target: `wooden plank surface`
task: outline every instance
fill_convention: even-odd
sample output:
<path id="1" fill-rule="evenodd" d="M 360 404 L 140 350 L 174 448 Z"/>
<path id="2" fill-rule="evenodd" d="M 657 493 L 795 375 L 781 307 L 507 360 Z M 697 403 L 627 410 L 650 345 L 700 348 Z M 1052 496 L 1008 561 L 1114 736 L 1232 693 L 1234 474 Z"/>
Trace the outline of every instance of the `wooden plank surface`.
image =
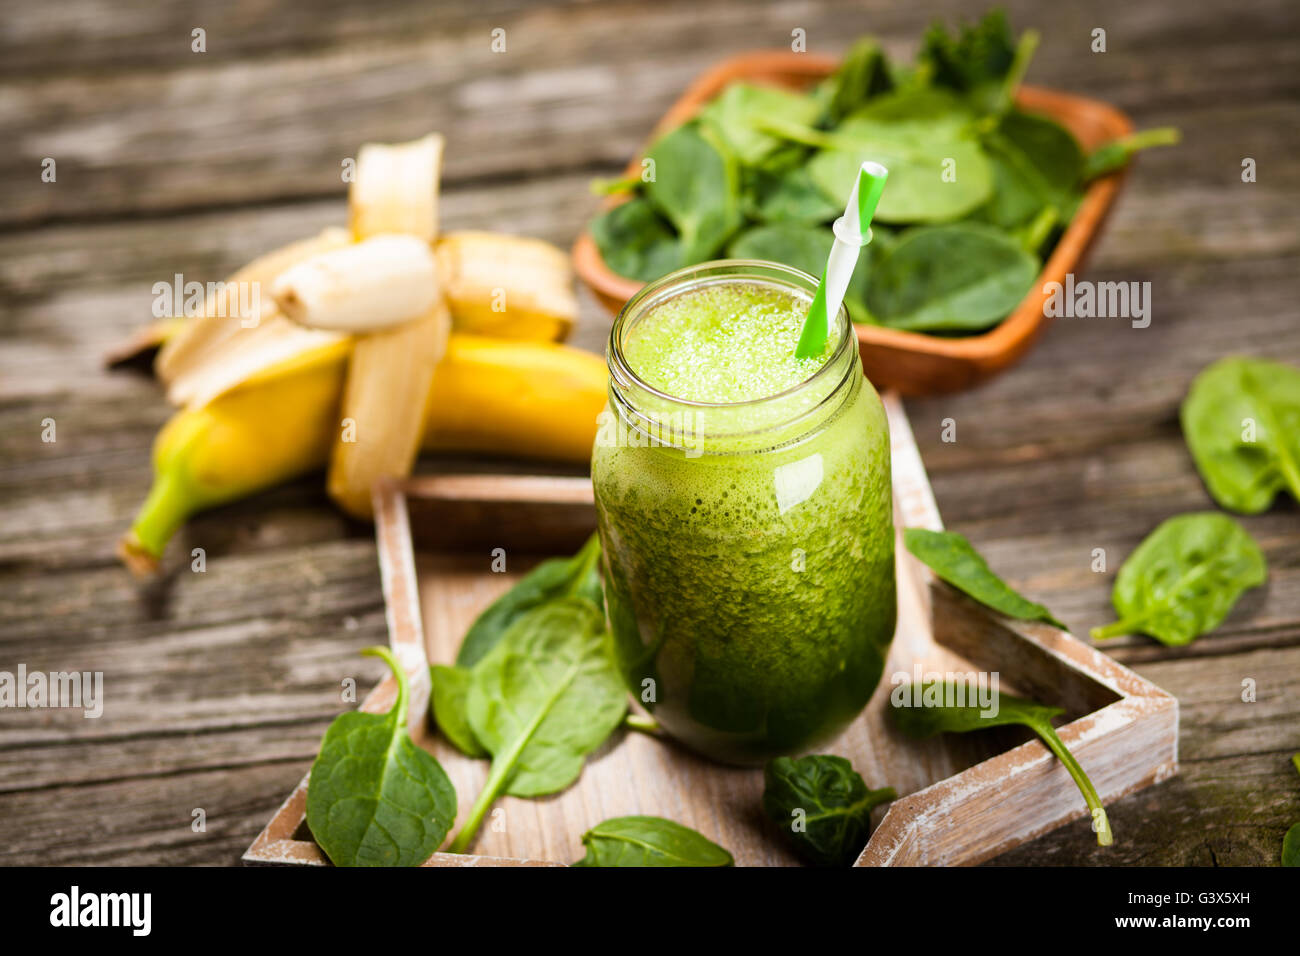
<path id="1" fill-rule="evenodd" d="M 368 688 L 383 669 L 355 652 L 385 637 L 371 530 L 336 515 L 314 478 L 197 518 L 180 536 L 167 579 L 141 589 L 117 566 L 111 548 L 148 488 L 150 442 L 168 412 L 149 380 L 99 370 L 99 355 L 147 317 L 153 283 L 174 274 L 219 279 L 259 252 L 343 218 L 340 164 L 365 138 L 396 139 L 439 126 L 449 137 L 444 216 L 449 227 L 507 228 L 568 244 L 596 205 L 587 180 L 616 172 L 688 79 L 723 55 L 756 46 L 780 47 L 801 27 L 813 52 L 838 52 L 859 31 L 879 32 L 892 53 L 907 54 L 931 18 L 979 14 L 984 5 L 958 2 L 633 2 L 322 5 L 323 11 L 286 3 L 149 4 L 133 0 L 75 0 L 70 5 L 9 5 L 0 46 L 0 332 L 0 668 L 104 670 L 107 707 L 98 721 L 66 711 L 0 710 L 0 863 L 233 863 L 310 762 L 347 676 Z M 1142 126 L 1179 125 L 1185 144 L 1141 157 L 1086 274 L 1094 280 L 1151 281 L 1154 313 L 1147 330 L 1108 320 L 1059 320 L 1023 365 L 978 391 L 907 403 L 946 525 L 969 535 L 1003 574 L 1080 631 L 1109 619 L 1109 589 L 1122 558 L 1164 516 L 1212 506 L 1181 441 L 1176 408 L 1194 372 L 1222 353 L 1254 353 L 1300 364 L 1300 163 L 1297 7 L 1286 0 L 1176 5 L 1113 0 L 1061 9 L 1021 0 L 1008 4 L 1013 22 L 1044 34 L 1029 80 L 1116 102 Z M 1116 846 L 1098 850 L 1081 823 L 1001 857 L 996 863 L 1274 863 L 1285 827 L 1300 819 L 1300 784 L 1288 762 L 1300 743 L 1300 512 L 1290 499 L 1245 522 L 1270 558 L 1270 585 L 1248 596 L 1219 631 L 1179 651 L 1136 637 L 1107 649 L 1182 701 L 1182 775 L 1112 807 Z M 599 350 L 609 318 L 585 295 L 578 343 Z M 197 545 L 207 549 L 208 572 L 194 575 L 180 559 Z M 1108 53 L 1089 53 L 1090 30 L 1107 29 Z M 1243 156 L 1258 161 L 1258 183 L 1239 181 Z M 190 52 L 192 28 L 206 28 L 208 53 Z M 56 158 L 58 182 L 40 182 L 41 159 Z M 39 441 L 44 417 L 58 421 L 58 442 Z M 506 29 L 507 53 L 490 52 L 493 28 Z M 1093 548 L 1105 548 L 1108 571 L 1091 571 Z M 1244 680 L 1258 683 L 1255 703 L 1240 700 Z M 469 468 L 469 462 L 424 462 L 424 469 Z M 940 438 L 947 418 L 956 421 L 957 441 Z M 191 828 L 195 808 L 206 811 L 206 831 Z"/>

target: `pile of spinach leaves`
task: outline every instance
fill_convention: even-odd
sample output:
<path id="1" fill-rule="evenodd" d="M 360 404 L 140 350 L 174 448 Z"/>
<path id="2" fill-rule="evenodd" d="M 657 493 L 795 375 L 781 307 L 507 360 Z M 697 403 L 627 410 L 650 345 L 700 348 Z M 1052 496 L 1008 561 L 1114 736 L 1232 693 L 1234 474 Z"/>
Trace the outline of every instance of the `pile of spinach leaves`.
<path id="1" fill-rule="evenodd" d="M 646 151 L 641 177 L 601 185 L 601 191 L 627 197 L 591 222 L 590 231 L 609 269 L 645 282 L 684 266 L 724 256 L 773 260 L 820 276 L 832 241 L 829 225 L 841 212 L 862 161 L 871 160 L 890 168 L 889 184 L 875 213 L 874 240 L 863 251 L 845 302 L 854 321 L 928 333 L 958 335 L 982 332 L 1002 322 L 1032 288 L 1045 259 L 1072 218 L 1090 180 L 1121 168 L 1136 150 L 1178 141 L 1175 129 L 1152 130 L 1108 143 L 1088 156 L 1068 130 L 1047 117 L 1020 111 L 1013 104 L 1014 94 L 1037 44 L 1035 32 L 1014 38 L 1003 12 L 995 11 L 953 33 L 937 23 L 926 32 L 913 66 L 893 65 L 871 37 L 856 42 L 834 74 L 803 93 L 741 82 L 731 84 L 692 120 L 658 138 Z"/>

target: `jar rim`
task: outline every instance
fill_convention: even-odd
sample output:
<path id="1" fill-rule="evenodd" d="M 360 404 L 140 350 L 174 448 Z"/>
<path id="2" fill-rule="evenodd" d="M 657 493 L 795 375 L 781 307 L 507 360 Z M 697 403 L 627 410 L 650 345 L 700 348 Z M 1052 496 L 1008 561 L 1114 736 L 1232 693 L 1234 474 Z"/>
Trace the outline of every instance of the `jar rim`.
<path id="1" fill-rule="evenodd" d="M 710 402 L 683 398 L 663 391 L 649 383 L 631 368 L 622 349 L 622 334 L 629 318 L 645 308 L 648 301 L 664 293 L 669 287 L 686 284 L 691 279 L 702 280 L 716 274 L 719 279 L 740 280 L 747 278 L 785 280 L 787 285 L 797 287 L 802 292 L 814 293 L 819 281 L 806 272 L 784 264 L 759 259 L 720 259 L 692 265 L 676 270 L 646 284 L 626 303 L 612 324 L 607 350 L 607 365 L 612 389 L 616 381 L 624 388 L 634 387 L 659 400 L 688 408 L 707 409 L 739 409 L 759 406 L 789 398 L 820 380 L 830 377 L 850 346 L 856 349 L 856 337 L 853 333 L 846 306 L 841 303 L 837 316 L 841 333 L 838 343 L 829 358 L 810 376 L 779 392 L 757 398 L 733 402 Z M 838 391 L 843 383 L 838 383 L 828 392 L 826 399 Z"/>

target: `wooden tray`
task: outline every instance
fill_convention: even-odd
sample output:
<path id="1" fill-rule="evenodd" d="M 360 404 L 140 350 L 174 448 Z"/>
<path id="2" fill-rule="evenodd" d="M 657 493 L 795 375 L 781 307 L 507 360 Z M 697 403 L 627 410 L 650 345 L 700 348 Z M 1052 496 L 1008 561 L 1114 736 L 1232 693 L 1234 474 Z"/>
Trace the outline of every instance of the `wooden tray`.
<path id="1" fill-rule="evenodd" d="M 1107 802 L 1177 773 L 1178 701 L 1094 649 L 1047 625 L 1018 622 L 996 615 L 934 578 L 899 545 L 899 623 L 882 682 L 865 711 L 826 751 L 846 755 L 871 787 L 892 786 L 903 796 L 887 808 L 857 865 L 945 865 L 978 863 L 1088 813 L 1069 774 L 1040 742 L 1012 730 L 942 737 L 919 743 L 899 736 L 886 713 L 891 675 L 914 671 L 999 671 L 1002 688 L 1066 708 L 1069 722 L 1058 730 Z M 492 475 L 420 477 L 382 488 L 376 496 L 377 536 L 391 643 L 412 680 L 410 727 L 417 741 L 437 755 L 457 788 L 462 819 L 486 778 L 488 762 L 464 757 L 428 727 L 428 661 L 451 662 L 471 620 L 538 558 L 573 553 L 595 525 L 588 479 Z M 654 813 L 691 826 L 732 851 L 739 865 L 778 865 L 796 862 L 760 809 L 762 771 L 717 766 L 668 743 L 621 730 L 591 758 L 576 784 L 557 796 L 533 800 L 504 797 L 496 805 L 502 812 L 484 822 L 471 856 L 437 853 L 426 866 L 565 864 L 582 857 L 581 834 L 606 817 Z M 900 400 L 886 396 L 892 443 L 896 522 L 903 526 L 940 527 L 938 512 Z M 325 864 L 305 825 L 306 777 L 243 856 L 250 863 Z M 396 695 L 391 675 L 364 700 L 364 711 L 386 712 Z M 494 548 L 505 548 L 509 573 L 489 573 Z M 1124 815 L 1111 820 L 1118 841 L 1138 823 Z"/>
<path id="2" fill-rule="evenodd" d="M 1079 272 L 1126 175 L 1123 170 L 1097 180 L 1089 187 L 1072 222 L 1065 231 L 1031 291 L 1011 315 L 994 328 L 982 334 L 955 339 L 868 325 L 855 325 L 865 373 L 878 388 L 896 389 L 904 394 L 927 394 L 966 389 L 1000 372 L 1022 358 L 1049 321 L 1042 309 L 1048 297 L 1042 289 L 1048 281 L 1064 282 L 1066 273 Z M 783 51 L 758 51 L 729 58 L 698 78 L 660 119 L 649 141 L 687 120 L 731 82 L 742 81 L 800 89 L 832 73 L 839 63 L 836 58 Z M 1021 109 L 1046 115 L 1063 124 L 1088 150 L 1133 131 L 1129 117 L 1107 103 L 1046 89 L 1021 86 L 1015 100 Z M 571 253 L 578 276 L 611 312 L 616 314 L 644 283 L 618 275 L 606 266 L 589 231 L 582 232 Z M 640 156 L 631 161 L 623 175 L 633 177 L 640 175 Z M 612 197 L 605 208 L 626 200 Z"/>

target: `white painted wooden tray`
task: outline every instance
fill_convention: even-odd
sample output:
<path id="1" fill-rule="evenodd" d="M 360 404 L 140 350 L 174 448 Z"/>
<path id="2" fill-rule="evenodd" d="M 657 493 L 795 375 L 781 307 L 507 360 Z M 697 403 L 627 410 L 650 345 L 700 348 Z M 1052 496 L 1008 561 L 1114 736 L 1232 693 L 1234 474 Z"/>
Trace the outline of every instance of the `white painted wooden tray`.
<path id="1" fill-rule="evenodd" d="M 899 618 L 881 686 L 860 718 L 823 751 L 847 757 L 871 787 L 893 786 L 901 798 L 888 806 L 857 862 L 859 866 L 975 864 L 1088 814 L 1082 798 L 1067 772 L 1040 742 L 1010 728 L 915 742 L 897 733 L 886 711 L 893 674 L 998 671 L 1002 689 L 1062 707 L 1068 720 L 1058 733 L 1089 774 L 1105 803 L 1177 773 L 1178 705 L 1174 698 L 1060 629 L 1000 617 L 936 579 L 902 547 L 898 548 Z M 377 492 L 376 524 L 391 643 L 411 678 L 411 728 L 417 741 L 437 755 L 457 788 L 462 819 L 487 776 L 488 762 L 464 757 L 432 730 L 426 717 L 429 693 L 428 662 L 451 662 L 473 617 L 541 557 L 572 554 L 595 526 L 591 490 L 587 479 L 491 475 L 417 477 Z M 738 865 L 783 865 L 797 862 L 761 811 L 762 771 L 716 766 L 668 742 L 621 730 L 591 758 L 575 786 L 545 799 L 503 798 L 477 837 L 473 855 L 434 854 L 430 866 L 565 864 L 582 857 L 581 834 L 603 819 L 626 814 L 655 814 L 689 825 L 732 851 Z M 891 395 L 885 401 L 891 424 L 896 522 L 899 527 L 941 528 L 939 515 L 900 400 Z M 243 856 L 248 863 L 321 864 L 327 862 L 305 827 L 305 777 Z M 389 676 L 364 700 L 363 709 L 380 713 L 391 706 L 397 686 Z M 494 548 L 506 549 L 509 573 L 489 573 Z M 1111 815 L 1117 841 L 1136 822 Z"/>

